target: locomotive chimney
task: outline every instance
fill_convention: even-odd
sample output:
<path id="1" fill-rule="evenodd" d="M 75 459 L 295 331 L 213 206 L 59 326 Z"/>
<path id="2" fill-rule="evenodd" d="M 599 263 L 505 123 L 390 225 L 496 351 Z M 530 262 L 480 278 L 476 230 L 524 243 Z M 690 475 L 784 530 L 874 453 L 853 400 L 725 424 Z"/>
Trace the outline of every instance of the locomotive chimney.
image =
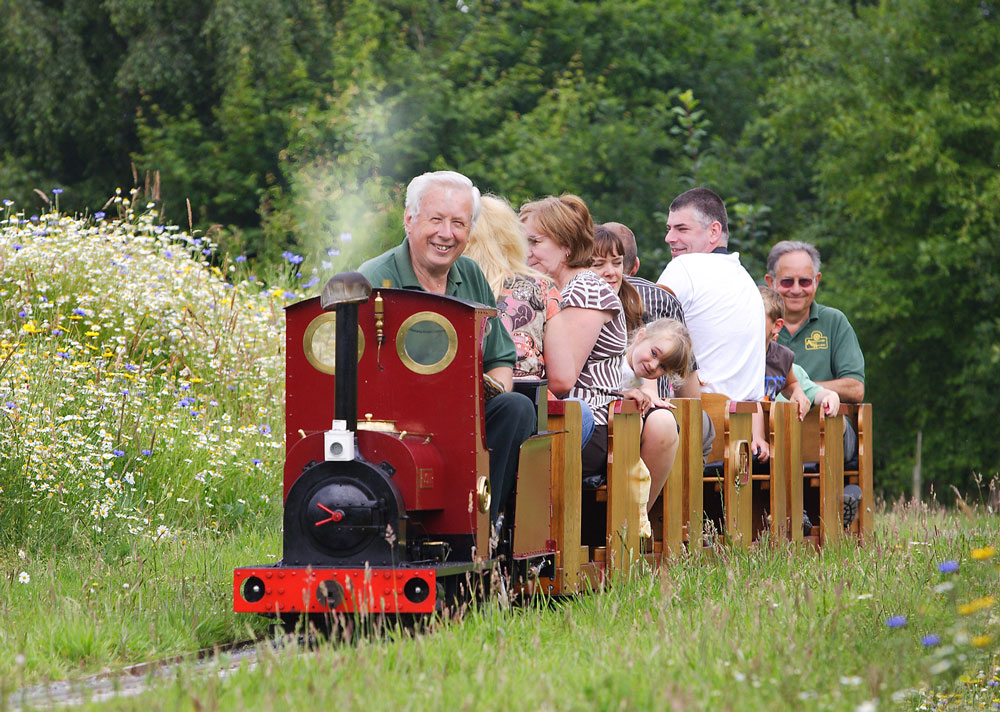
<path id="1" fill-rule="evenodd" d="M 354 432 L 357 427 L 358 355 L 358 305 L 367 302 L 373 288 L 360 272 L 351 271 L 337 274 L 324 285 L 321 296 L 321 304 L 324 311 L 336 310 L 335 385 L 335 419 L 345 421 L 349 432 Z"/>

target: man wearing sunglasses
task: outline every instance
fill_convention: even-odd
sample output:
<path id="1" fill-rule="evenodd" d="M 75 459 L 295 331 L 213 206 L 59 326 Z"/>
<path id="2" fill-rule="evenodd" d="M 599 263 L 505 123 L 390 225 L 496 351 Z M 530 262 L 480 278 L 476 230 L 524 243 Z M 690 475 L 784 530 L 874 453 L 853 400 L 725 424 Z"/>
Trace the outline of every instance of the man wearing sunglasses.
<path id="1" fill-rule="evenodd" d="M 804 368 L 816 383 L 837 393 L 843 402 L 861 402 L 864 397 L 864 358 L 856 335 L 846 316 L 840 310 L 815 303 L 815 294 L 821 277 L 819 252 L 812 244 L 793 241 L 782 241 L 773 246 L 767 258 L 766 283 L 780 293 L 785 303 L 785 324 L 778 336 L 777 342 L 795 351 L 795 363 Z"/>

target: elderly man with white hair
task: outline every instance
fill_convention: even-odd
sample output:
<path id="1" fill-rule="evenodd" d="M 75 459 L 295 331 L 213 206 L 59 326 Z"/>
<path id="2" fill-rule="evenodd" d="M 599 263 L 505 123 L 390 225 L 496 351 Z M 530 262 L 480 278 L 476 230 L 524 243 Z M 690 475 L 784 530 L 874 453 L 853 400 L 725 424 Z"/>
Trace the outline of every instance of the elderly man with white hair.
<path id="1" fill-rule="evenodd" d="M 400 245 L 361 265 L 359 271 L 376 287 L 388 281 L 393 288 L 416 289 L 460 298 L 496 307 L 495 297 L 483 273 L 475 262 L 462 254 L 468 244 L 470 232 L 480 213 L 480 192 L 466 176 L 452 171 L 436 171 L 413 178 L 407 189 L 404 216 L 405 238 Z M 516 353 L 513 340 L 499 318 L 493 318 L 484 345 L 483 363 L 486 375 L 499 393 L 488 400 L 485 407 L 486 437 L 490 452 L 491 520 L 495 521 L 506 505 L 514 488 L 520 445 L 533 433 L 536 423 L 535 405 L 525 396 L 511 391 Z"/>

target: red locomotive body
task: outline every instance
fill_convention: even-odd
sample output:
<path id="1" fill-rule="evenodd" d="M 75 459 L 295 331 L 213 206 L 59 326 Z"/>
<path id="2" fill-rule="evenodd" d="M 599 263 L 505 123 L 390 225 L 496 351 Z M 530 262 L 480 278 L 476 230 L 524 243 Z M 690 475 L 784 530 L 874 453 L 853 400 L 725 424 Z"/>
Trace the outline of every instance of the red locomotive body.
<path id="1" fill-rule="evenodd" d="M 346 413 L 337 413 L 337 370 L 342 368 L 334 353 L 349 341 L 339 313 L 323 310 L 325 295 L 287 307 L 286 461 L 284 471 L 285 520 L 283 560 L 276 565 L 239 568 L 234 573 L 235 611 L 280 614 L 331 612 L 431 612 L 442 590 L 441 578 L 462 577 L 487 565 L 489 460 L 485 442 L 482 385 L 482 345 L 487 319 L 495 310 L 456 299 L 410 290 L 374 289 L 366 302 L 356 298 L 356 405 L 345 399 Z"/>

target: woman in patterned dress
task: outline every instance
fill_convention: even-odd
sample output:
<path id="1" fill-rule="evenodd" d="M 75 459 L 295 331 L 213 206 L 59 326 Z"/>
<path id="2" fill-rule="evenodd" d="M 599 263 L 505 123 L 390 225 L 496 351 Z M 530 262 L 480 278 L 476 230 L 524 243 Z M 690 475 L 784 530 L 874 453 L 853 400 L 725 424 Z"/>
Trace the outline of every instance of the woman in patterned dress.
<path id="1" fill-rule="evenodd" d="M 591 271 L 594 236 L 593 222 L 586 204 L 578 196 L 566 194 L 558 197 L 552 196 L 523 205 L 519 214 L 528 236 L 528 264 L 552 278 L 561 292 L 563 309 L 558 318 L 551 323 L 549 338 L 566 346 L 564 356 L 547 358 L 546 369 L 550 389 L 558 396 L 578 397 L 591 406 L 595 420 L 595 433 L 582 451 L 583 470 L 590 483 L 602 478 L 606 469 L 608 405 L 621 396 L 621 364 L 627 341 L 625 315 L 619 298 L 606 282 Z"/>

